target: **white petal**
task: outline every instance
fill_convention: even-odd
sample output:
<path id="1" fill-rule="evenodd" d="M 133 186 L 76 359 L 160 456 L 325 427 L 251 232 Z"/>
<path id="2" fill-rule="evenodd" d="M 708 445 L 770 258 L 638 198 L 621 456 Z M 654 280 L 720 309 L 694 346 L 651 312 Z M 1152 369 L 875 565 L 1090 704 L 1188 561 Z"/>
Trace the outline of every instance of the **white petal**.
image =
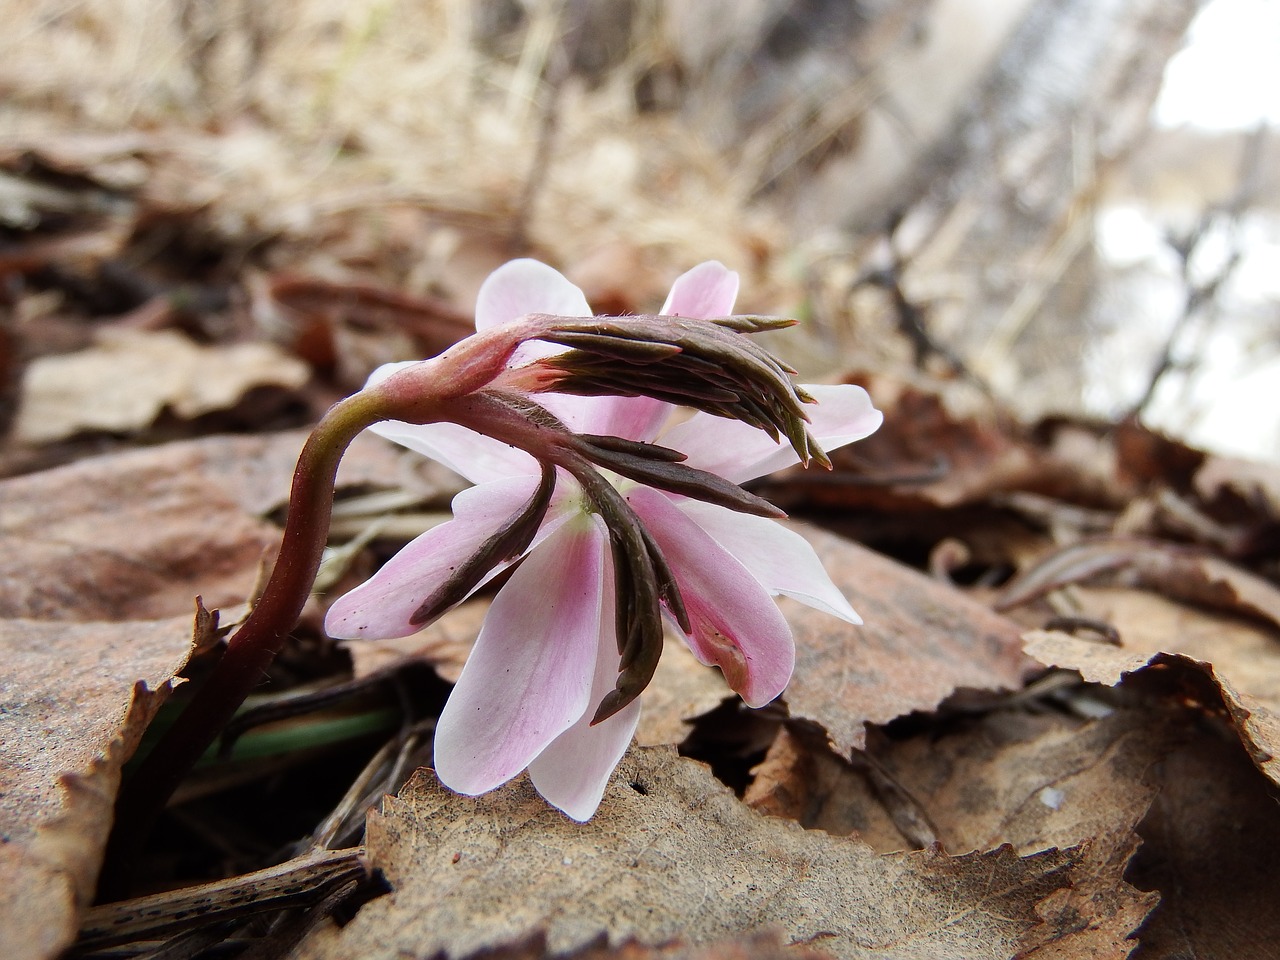
<path id="1" fill-rule="evenodd" d="M 473 483 L 481 484 L 500 479 L 523 476 L 537 476 L 540 470 L 536 459 L 524 451 L 456 424 L 446 422 L 418 425 L 395 421 L 386 421 L 372 425 L 370 431 L 439 462 Z"/>

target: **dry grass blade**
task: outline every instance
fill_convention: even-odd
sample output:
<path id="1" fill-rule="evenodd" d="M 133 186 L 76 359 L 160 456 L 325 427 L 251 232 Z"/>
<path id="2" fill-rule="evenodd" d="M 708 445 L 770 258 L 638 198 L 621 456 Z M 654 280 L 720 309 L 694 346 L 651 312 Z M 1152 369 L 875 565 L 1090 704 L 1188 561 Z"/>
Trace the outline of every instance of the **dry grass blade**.
<path id="1" fill-rule="evenodd" d="M 1106 539 L 1075 544 L 1051 555 L 1007 587 L 995 604 L 998 610 L 1008 610 L 1036 599 L 1062 586 L 1088 580 L 1105 573 L 1124 569 L 1139 584 L 1174 598 L 1209 608 L 1241 613 L 1280 625 L 1280 589 L 1264 579 L 1201 550 L 1170 543 L 1135 539 Z"/>
<path id="2" fill-rule="evenodd" d="M 368 876 L 368 867 L 362 847 L 335 851 L 322 851 L 241 876 L 91 908 L 85 915 L 77 945 L 83 950 L 165 937 L 197 926 L 320 901 L 336 887 Z"/>

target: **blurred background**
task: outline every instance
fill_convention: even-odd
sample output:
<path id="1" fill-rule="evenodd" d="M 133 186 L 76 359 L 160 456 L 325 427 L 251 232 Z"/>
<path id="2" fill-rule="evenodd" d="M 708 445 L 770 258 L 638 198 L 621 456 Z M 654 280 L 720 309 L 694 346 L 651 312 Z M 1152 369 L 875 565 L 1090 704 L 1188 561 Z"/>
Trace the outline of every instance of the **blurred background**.
<path id="1" fill-rule="evenodd" d="M 434 352 L 466 331 L 478 283 L 508 257 L 534 255 L 566 271 L 602 313 L 655 310 L 673 276 L 715 257 L 744 275 L 739 310 L 797 316 L 804 330 L 774 344 L 809 377 L 864 379 L 873 372 L 929 385 L 959 407 L 999 409 L 1026 423 L 1055 415 L 1140 422 L 1216 452 L 1280 460 L 1280 148 L 1271 128 L 1280 116 L 1280 5 L 1264 0 L 661 0 L 0 0 L 0 416 L 21 446 L 116 429 L 88 418 L 50 432 L 50 415 L 22 415 L 40 381 L 40 360 L 84 350 L 108 332 L 176 331 L 196 345 L 270 342 L 292 391 L 309 376 L 326 385 L 323 400 L 356 387 L 376 363 Z"/>

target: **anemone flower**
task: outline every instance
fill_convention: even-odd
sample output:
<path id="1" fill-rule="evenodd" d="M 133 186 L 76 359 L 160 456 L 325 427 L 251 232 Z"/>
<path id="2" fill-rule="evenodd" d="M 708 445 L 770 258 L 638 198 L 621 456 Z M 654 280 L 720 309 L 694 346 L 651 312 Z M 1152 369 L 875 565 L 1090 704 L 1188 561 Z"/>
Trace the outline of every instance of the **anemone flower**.
<path id="1" fill-rule="evenodd" d="M 454 518 L 414 539 L 365 583 L 334 602 L 325 622 L 329 635 L 344 639 L 383 639 L 408 635 L 424 627 L 423 609 L 451 574 L 495 539 L 528 504 L 542 500 L 536 530 L 498 593 L 436 728 L 434 763 L 443 784 L 467 796 L 488 792 L 526 769 L 544 799 L 579 822 L 592 817 L 611 773 L 632 739 L 641 705 L 634 698 L 602 719 L 598 709 L 615 688 L 621 661 L 614 609 L 621 597 L 606 522 L 580 484 L 559 469 L 551 493 L 547 467 L 530 454 L 455 424 L 412 425 L 388 421 L 372 428 L 383 436 L 445 464 L 475 484 L 454 498 Z M 783 692 L 794 666 L 794 640 L 771 595 L 784 594 L 854 624 L 861 623 L 804 538 L 776 522 L 612 475 L 608 477 L 661 552 L 683 600 L 680 632 L 700 662 L 717 665 L 748 706 L 763 706 Z M 686 455 L 685 464 L 738 484 L 798 462 L 796 451 L 751 425 L 701 412 L 685 418 L 680 408 L 650 397 L 583 397 L 550 393 L 538 402 L 576 434 L 660 444 Z M 586 318 L 592 314 L 583 293 L 553 268 L 528 259 L 509 262 L 491 275 L 480 290 L 475 314 L 478 332 L 534 313 Z M 808 385 L 810 431 L 827 450 L 868 436 L 883 419 L 860 387 Z M 739 277 L 717 262 L 706 262 L 677 278 L 662 310 L 663 315 L 708 319 L 732 313 Z M 528 364 L 564 348 L 536 343 L 522 347 L 511 365 Z M 370 379 L 384 378 L 404 365 L 388 365 Z"/>

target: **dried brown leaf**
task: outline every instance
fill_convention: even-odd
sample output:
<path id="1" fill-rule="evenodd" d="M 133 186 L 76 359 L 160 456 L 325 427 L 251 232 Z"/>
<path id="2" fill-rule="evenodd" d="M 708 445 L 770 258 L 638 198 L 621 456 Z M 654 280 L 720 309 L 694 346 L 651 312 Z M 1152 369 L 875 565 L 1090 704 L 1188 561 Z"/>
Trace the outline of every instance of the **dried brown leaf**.
<path id="1" fill-rule="evenodd" d="M 1154 765 L 1152 774 L 1161 789 L 1139 831 L 1144 841 L 1129 873 L 1129 881 L 1143 889 L 1159 889 L 1162 901 L 1139 933 L 1141 943 L 1132 960 L 1162 960 L 1185 957 L 1200 960 L 1273 960 L 1280 937 L 1280 883 L 1274 865 L 1275 851 L 1280 847 L 1280 792 L 1260 776 L 1233 743 L 1211 731 L 1185 741 Z"/>
<path id="2" fill-rule="evenodd" d="M 0 616 L 66 620 L 147 619 L 186 612 L 197 594 L 212 608 L 246 600 L 279 541 L 279 529 L 259 518 L 286 503 L 296 458 L 307 436 L 302 430 L 256 436 L 207 438 L 94 458 L 44 472 L 0 481 L 0 547 Z M 430 479 L 403 474 L 400 457 L 387 442 L 371 435 L 357 438 L 338 473 L 338 488 L 372 488 L 417 483 L 427 490 Z"/>
<path id="3" fill-rule="evenodd" d="M 1122 874 L 1139 841 L 1134 829 L 1146 813 L 1156 790 L 1146 773 L 1170 743 L 1165 721 L 1134 710 L 1119 712 L 1099 721 L 1081 722 L 1062 716 L 1002 711 L 968 722 L 951 722 L 941 731 L 928 731 L 899 742 L 881 736 L 874 742 L 873 765 L 894 788 L 891 792 L 868 776 L 867 766 L 847 763 L 811 739 L 783 734 L 770 751 L 746 797 L 755 808 L 837 834 L 854 833 L 883 853 L 914 845 L 900 824 L 923 818 L 947 851 L 988 850 L 1009 842 L 1022 854 L 1086 843 L 1077 890 L 1062 893 L 1061 910 L 1093 915 L 1085 929 L 1103 924 L 1120 944 L 1142 921 L 1157 899 L 1108 880 Z M 1075 952 L 1077 944 L 1065 936 L 1045 956 L 1127 956 L 1128 946 L 1104 953 Z M 1087 892 L 1094 900 L 1092 911 L 1066 905 Z"/>
<path id="4" fill-rule="evenodd" d="M 1019 688 L 1028 664 L 1020 650 L 1020 627 L 952 588 L 851 542 L 812 527 L 794 526 L 813 544 L 831 577 L 866 623 L 858 628 L 787 599 L 782 605 L 796 637 L 797 661 L 794 676 L 784 695 L 793 716 L 821 724 L 840 754 L 863 746 L 866 723 L 882 724 L 914 711 L 930 711 L 958 689 L 994 690 Z"/>
<path id="5" fill-rule="evenodd" d="M 1122 711 L 1100 720 L 1083 722 L 1062 716 L 1000 711 L 943 736 L 919 736 L 893 746 L 880 760 L 906 789 L 922 799 L 947 850 L 989 849 L 1001 843 L 1012 843 L 1022 854 L 1090 839 L 1127 834 L 1145 814 L 1155 789 L 1143 779 L 1146 770 L 1168 745 L 1162 724 L 1137 711 Z"/>
<path id="6" fill-rule="evenodd" d="M 1054 850 L 1019 859 L 1010 848 L 952 858 L 936 851 L 881 856 L 857 841 L 829 836 L 751 812 L 703 766 L 662 749 L 635 749 L 623 761 L 594 821 L 579 826 L 548 807 L 523 778 L 478 799 L 451 794 L 426 770 L 370 819 L 369 854 L 393 887 L 393 893 L 367 905 L 349 925 L 319 929 L 296 951 L 297 960 L 362 956 L 370 959 L 442 952 L 455 957 L 545 931 L 549 950 L 564 953 L 605 935 L 613 942 L 661 943 L 678 936 L 696 944 L 736 936 L 768 924 L 780 927 L 786 940 L 814 945 L 836 957 L 923 960 L 1021 955 L 1086 928 L 1089 945 L 1107 948 L 1097 956 L 1121 956 L 1114 933 L 1090 925 L 1093 915 L 1052 910 L 1054 894 L 1077 883 L 1082 850 Z"/>
<path id="7" fill-rule="evenodd" d="M 850 381 L 865 385 L 885 415 L 885 423 L 872 437 L 832 453 L 834 473 L 793 470 L 768 481 L 768 495 L 783 505 L 800 500 L 825 507 L 882 509 L 894 511 L 946 508 L 980 501 L 996 492 L 1024 487 L 1037 473 L 1037 456 L 1033 448 L 1013 431 L 1009 422 L 1000 423 L 991 409 L 973 410 L 971 387 L 957 382 L 912 384 L 889 375 L 857 373 Z"/>
<path id="8" fill-rule="evenodd" d="M 115 330 L 102 333 L 98 345 L 77 353 L 37 358 L 26 368 L 14 434 L 21 442 L 48 443 L 88 431 L 131 433 L 148 427 L 166 407 L 184 419 L 234 407 L 250 389 L 269 386 L 293 391 L 306 383 L 310 374 L 306 365 L 270 344 L 263 342 L 203 347 L 172 331 Z"/>
<path id="9" fill-rule="evenodd" d="M 111 821 L 120 772 L 178 670 L 184 665 L 191 643 L 192 623 L 190 615 L 162 621 L 110 623 L 57 623 L 0 619 L 0 709 L 6 720 L 0 745 L 0 892 L 0 927 L 10 959 L 56 957 L 74 938 L 81 912 L 90 902 Z"/>
<path id="10" fill-rule="evenodd" d="M 0 616 L 54 620 L 113 620 L 161 618 L 190 610 L 194 597 L 201 594 L 210 608 L 243 601 L 251 594 L 262 564 L 279 543 L 279 529 L 246 513 L 223 485 L 202 472 L 209 461 L 196 446 L 177 445 L 93 459 L 0 483 L 0 498 L 5 503 L 0 532 Z"/>
<path id="11" fill-rule="evenodd" d="M 1120 646 L 1109 646 L 1055 631 L 1032 631 L 1026 635 L 1026 651 L 1047 665 L 1079 670 L 1086 680 L 1114 685 L 1129 673 L 1172 658 L 1207 674 L 1214 682 L 1247 749 L 1262 772 L 1274 782 L 1280 782 L 1280 638 L 1275 629 L 1227 615 L 1208 613 L 1153 594 L 1137 591 L 1098 588 L 1076 591 L 1085 615 L 1114 625 L 1119 633 Z"/>
<path id="12" fill-rule="evenodd" d="M 1280 470 L 1274 465 L 1212 456 L 1207 458 L 1194 477 L 1193 483 L 1196 492 L 1202 500 L 1211 505 L 1230 506 L 1222 501 L 1233 500 L 1242 513 L 1280 524 Z"/>
<path id="13" fill-rule="evenodd" d="M 784 727 L 769 747 L 763 761 L 752 770 L 753 779 L 745 791 L 744 801 L 759 812 L 796 821 L 808 829 L 821 829 L 835 836 L 855 836 L 882 854 L 925 846 L 906 839 L 888 807 L 888 801 L 878 796 L 863 767 L 854 765 L 831 751 L 828 745 Z"/>

